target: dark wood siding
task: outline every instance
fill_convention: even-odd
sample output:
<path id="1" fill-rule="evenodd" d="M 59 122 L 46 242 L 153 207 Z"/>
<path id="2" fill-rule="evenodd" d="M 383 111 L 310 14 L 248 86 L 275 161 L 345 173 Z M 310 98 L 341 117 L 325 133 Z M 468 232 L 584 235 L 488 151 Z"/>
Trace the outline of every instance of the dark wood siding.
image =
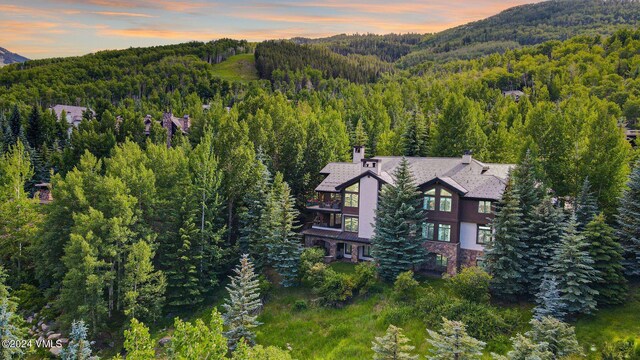
<path id="1" fill-rule="evenodd" d="M 478 211 L 479 201 L 482 200 L 474 199 L 467 199 L 461 198 L 460 205 L 461 210 L 460 213 L 460 221 L 464 222 L 468 222 L 481 224 L 485 224 L 489 223 L 494 216 L 494 214 L 479 213 Z M 496 202 L 492 201 L 492 208 L 494 208 Z"/>

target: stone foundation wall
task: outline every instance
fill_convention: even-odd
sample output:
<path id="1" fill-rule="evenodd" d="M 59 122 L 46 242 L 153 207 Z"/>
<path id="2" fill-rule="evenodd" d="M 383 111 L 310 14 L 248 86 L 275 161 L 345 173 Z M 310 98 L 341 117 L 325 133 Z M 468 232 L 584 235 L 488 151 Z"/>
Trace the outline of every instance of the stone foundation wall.
<path id="1" fill-rule="evenodd" d="M 464 249 L 461 248 L 459 255 L 459 263 L 460 267 L 469 267 L 476 266 L 478 258 L 482 257 L 484 253 L 483 251 Z"/>
<path id="2" fill-rule="evenodd" d="M 440 254 L 446 256 L 448 259 L 448 265 L 445 273 L 452 275 L 456 274 L 458 269 L 458 265 L 459 243 L 453 243 L 433 241 L 426 241 L 423 245 L 431 254 L 426 264 L 426 269 L 433 270 L 441 270 L 436 267 L 436 260 L 434 254 Z"/>

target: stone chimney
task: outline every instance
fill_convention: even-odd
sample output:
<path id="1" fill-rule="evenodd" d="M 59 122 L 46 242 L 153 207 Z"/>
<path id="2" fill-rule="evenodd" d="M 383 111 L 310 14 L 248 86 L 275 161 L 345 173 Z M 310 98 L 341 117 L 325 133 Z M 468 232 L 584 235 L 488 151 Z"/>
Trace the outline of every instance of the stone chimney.
<path id="1" fill-rule="evenodd" d="M 362 164 L 361 173 L 368 172 L 366 171 L 371 171 L 377 175 L 380 175 L 381 170 L 380 167 L 380 159 L 371 158 L 369 159 L 363 159 L 361 160 Z"/>
<path id="2" fill-rule="evenodd" d="M 472 151 L 467 149 L 462 157 L 462 164 L 470 164 L 472 160 Z"/>
<path id="3" fill-rule="evenodd" d="M 365 154 L 365 147 L 363 146 L 354 146 L 353 149 L 353 158 L 352 162 L 355 163 L 360 163 L 363 158 L 364 160 Z"/>
<path id="4" fill-rule="evenodd" d="M 188 132 L 190 127 L 190 116 L 188 115 L 184 115 L 183 120 L 183 130 L 184 132 Z"/>

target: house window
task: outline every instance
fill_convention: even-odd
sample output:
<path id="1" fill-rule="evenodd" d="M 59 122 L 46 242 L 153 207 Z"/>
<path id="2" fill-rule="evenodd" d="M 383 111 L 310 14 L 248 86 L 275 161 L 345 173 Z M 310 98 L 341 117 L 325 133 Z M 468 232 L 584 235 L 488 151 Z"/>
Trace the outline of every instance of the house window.
<path id="1" fill-rule="evenodd" d="M 344 217 L 344 221 L 345 231 L 352 232 L 358 232 L 359 219 L 356 217 Z"/>
<path id="2" fill-rule="evenodd" d="M 490 226 L 482 225 L 478 225 L 477 238 L 477 244 L 486 244 L 492 241 L 492 230 Z"/>
<path id="3" fill-rule="evenodd" d="M 358 207 L 359 199 L 359 183 L 355 183 L 345 189 L 345 201 L 344 206 L 347 207 Z"/>
<path id="4" fill-rule="evenodd" d="M 426 222 L 422 223 L 422 238 L 428 240 L 433 240 L 434 238 L 435 223 L 429 223 Z"/>
<path id="5" fill-rule="evenodd" d="M 483 268 L 484 262 L 484 260 L 480 258 L 476 259 L 476 266 L 482 268 Z"/>
<path id="6" fill-rule="evenodd" d="M 347 255 L 351 255 L 352 253 L 352 245 L 350 244 L 345 244 L 344 251 L 345 254 Z"/>
<path id="7" fill-rule="evenodd" d="M 487 214 L 491 213 L 491 201 L 479 201 L 478 212 Z"/>
<path id="8" fill-rule="evenodd" d="M 445 256 L 440 254 L 436 254 L 436 266 L 439 268 L 447 268 L 448 266 L 448 258 Z"/>
<path id="9" fill-rule="evenodd" d="M 451 193 L 448 192 L 444 190 L 441 190 L 440 195 L 440 199 L 439 210 L 445 212 L 450 212 L 451 210 L 452 204 L 452 200 Z"/>
<path id="10" fill-rule="evenodd" d="M 449 242 L 451 241 L 451 225 L 441 224 L 440 224 L 438 228 L 438 241 Z"/>
<path id="11" fill-rule="evenodd" d="M 363 249 L 363 257 L 371 257 L 371 246 L 364 246 Z"/>
<path id="12" fill-rule="evenodd" d="M 423 205 L 423 209 L 426 210 L 435 210 L 435 200 L 436 190 L 434 189 L 428 190 L 430 191 L 425 192 Z"/>

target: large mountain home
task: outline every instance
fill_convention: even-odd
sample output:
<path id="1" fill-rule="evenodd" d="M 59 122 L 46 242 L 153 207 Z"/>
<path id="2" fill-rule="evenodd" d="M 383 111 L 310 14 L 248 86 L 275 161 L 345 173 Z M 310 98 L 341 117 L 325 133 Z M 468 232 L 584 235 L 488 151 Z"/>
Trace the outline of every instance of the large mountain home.
<path id="1" fill-rule="evenodd" d="M 511 164 L 486 164 L 472 158 L 469 153 L 459 158 L 427 158 L 411 157 L 407 158 L 414 179 L 423 195 L 423 208 L 426 214 L 424 221 L 420 224 L 423 246 L 430 252 L 424 266 L 426 270 L 455 274 L 461 266 L 476 266 L 486 243 L 492 239 L 491 221 L 495 202 L 500 199 L 506 185 L 506 180 Z M 327 176 L 316 189 L 317 198 L 307 204 L 307 209 L 316 215 L 312 226 L 303 231 L 306 246 L 322 246 L 329 261 L 346 258 L 354 262 L 361 260 L 371 260 L 371 241 L 375 227 L 375 214 L 380 190 L 384 184 L 394 185 L 393 174 L 400 163 L 401 157 L 364 157 L 365 147 L 353 147 L 353 163 L 329 163 L 320 172 Z"/>
<path id="2" fill-rule="evenodd" d="M 67 123 L 77 128 L 83 118 L 83 113 L 88 109 L 85 107 L 66 105 L 59 105 L 52 106 L 51 109 L 56 115 L 59 120 L 61 120 L 62 113 L 65 112 Z M 95 112 L 92 110 L 90 110 L 94 115 L 95 117 Z"/>

